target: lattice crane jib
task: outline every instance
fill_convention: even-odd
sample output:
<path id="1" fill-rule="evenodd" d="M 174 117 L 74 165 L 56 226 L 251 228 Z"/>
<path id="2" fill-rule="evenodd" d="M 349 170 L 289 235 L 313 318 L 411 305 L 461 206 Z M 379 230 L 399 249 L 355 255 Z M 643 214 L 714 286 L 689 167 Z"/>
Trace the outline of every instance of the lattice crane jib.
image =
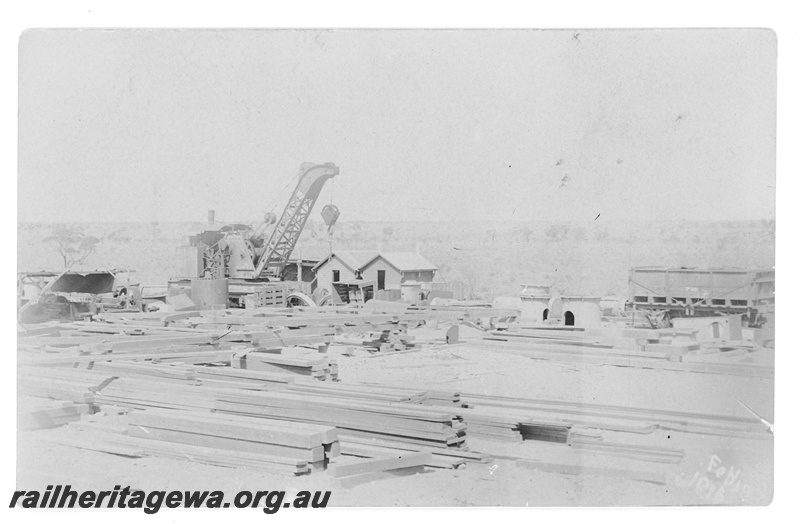
<path id="1" fill-rule="evenodd" d="M 329 179 L 337 175 L 339 171 L 338 167 L 332 163 L 321 164 L 303 163 L 301 166 L 297 185 L 288 203 L 265 245 L 265 249 L 256 266 L 255 275 L 272 279 L 279 279 L 293 251 L 301 233 L 325 183 Z"/>

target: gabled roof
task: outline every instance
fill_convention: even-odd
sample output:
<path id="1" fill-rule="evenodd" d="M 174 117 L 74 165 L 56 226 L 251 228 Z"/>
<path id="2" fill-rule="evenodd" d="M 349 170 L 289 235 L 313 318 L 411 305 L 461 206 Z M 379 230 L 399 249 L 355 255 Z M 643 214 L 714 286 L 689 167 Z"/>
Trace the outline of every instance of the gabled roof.
<path id="1" fill-rule="evenodd" d="M 364 266 L 368 262 L 375 258 L 378 253 L 377 251 L 367 250 L 365 251 L 336 251 L 331 255 L 337 258 L 347 267 L 354 272 Z M 314 271 L 326 263 L 332 257 L 329 254 L 313 267 Z"/>
<path id="2" fill-rule="evenodd" d="M 362 269 L 380 257 L 400 271 L 435 271 L 439 268 L 419 254 L 414 252 L 387 252 L 385 253 L 378 253 L 359 267 L 359 269 Z"/>

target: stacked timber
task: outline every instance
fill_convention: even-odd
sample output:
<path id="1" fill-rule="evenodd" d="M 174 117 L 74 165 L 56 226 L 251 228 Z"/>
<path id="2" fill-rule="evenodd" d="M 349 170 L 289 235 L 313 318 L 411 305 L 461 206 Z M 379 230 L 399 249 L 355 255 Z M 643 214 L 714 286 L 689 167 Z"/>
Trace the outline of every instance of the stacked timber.
<path id="1" fill-rule="evenodd" d="M 438 448 L 399 442 L 385 439 L 362 437 L 351 435 L 340 435 L 341 454 L 345 455 L 368 458 L 385 458 L 395 456 L 400 456 L 408 452 L 430 451 L 431 455 L 430 461 L 424 464 L 429 467 L 445 469 L 455 469 L 469 462 L 485 463 L 491 460 L 487 455 L 466 450 L 462 448 Z"/>
<path id="2" fill-rule="evenodd" d="M 372 307 L 268 308 L 136 313 L 119 311 L 97 315 L 94 320 L 26 329 L 20 333 L 18 345 L 26 362 L 57 366 L 74 362 L 114 361 L 123 360 L 180 362 L 185 363 L 222 363 L 243 344 L 260 352 L 269 352 L 286 347 L 308 345 L 329 344 L 337 336 L 368 333 L 371 339 L 366 346 L 384 353 L 410 349 L 419 345 L 407 333 L 408 325 L 440 320 L 458 322 L 470 319 L 469 308 L 422 308 L 394 307 L 387 309 Z"/>
<path id="3" fill-rule="evenodd" d="M 60 444 L 129 456 L 167 456 L 232 467 L 253 467 L 296 474 L 319 470 L 339 454 L 341 447 L 332 430 L 351 439 L 349 460 L 362 462 L 414 454 L 433 453 L 415 467 L 456 468 L 468 461 L 482 460 L 486 457 L 465 451 L 466 426 L 459 415 L 458 393 L 418 391 L 369 385 L 347 385 L 319 382 L 306 377 L 221 366 L 131 362 L 98 362 L 92 368 L 24 366 L 20 368 L 20 385 L 43 398 L 70 399 L 81 403 L 80 411 L 86 413 L 102 411 L 129 413 L 130 423 L 126 434 L 107 430 L 101 439 L 68 439 Z M 342 474 L 343 486 L 406 473 L 397 463 L 372 465 L 368 472 Z M 77 427 L 97 431 L 98 425 L 87 421 Z M 328 435 L 317 444 L 315 440 L 321 426 Z M 448 405 L 425 404 L 430 401 L 444 402 Z"/>
<path id="4" fill-rule="evenodd" d="M 64 373 L 65 369 L 53 369 L 38 367 L 22 367 L 18 369 L 17 386 L 18 395 L 90 405 L 94 403 L 97 391 L 109 377 L 99 374 L 82 375 L 89 372 L 69 369 L 70 373 Z"/>
<path id="5" fill-rule="evenodd" d="M 88 404 L 65 401 L 55 401 L 33 402 L 27 398 L 21 398 L 19 403 L 29 405 L 19 411 L 17 421 L 17 426 L 18 430 L 23 431 L 54 428 L 68 423 L 80 421 L 82 414 L 90 413 L 90 408 Z"/>
<path id="6" fill-rule="evenodd" d="M 101 406 L 116 406 L 137 409 L 164 408 L 189 411 L 209 411 L 213 408 L 214 396 L 214 389 L 207 387 L 199 387 L 189 384 L 178 384 L 160 380 L 146 380 L 142 378 L 120 377 L 110 382 L 96 394 L 94 404 Z"/>
<path id="7" fill-rule="evenodd" d="M 338 383 L 334 384 L 304 381 L 296 381 L 286 386 L 288 391 L 319 396 L 324 396 L 332 398 L 338 398 L 344 401 L 348 399 L 359 400 L 366 400 L 418 404 L 429 404 L 429 392 L 425 390 L 370 385 Z"/>
<path id="8" fill-rule="evenodd" d="M 399 404 L 383 401 L 333 398 L 292 391 L 272 392 L 237 391 L 233 392 L 220 392 L 214 405 L 215 411 L 251 416 L 296 421 L 303 421 L 336 426 L 344 434 L 378 438 L 438 447 L 460 447 L 464 444 L 466 427 L 455 409 L 445 412 L 441 407 L 413 404 Z"/>
<path id="9" fill-rule="evenodd" d="M 244 301 L 246 309 L 254 309 L 264 307 L 279 307 L 286 304 L 286 300 L 289 294 L 289 289 L 287 283 L 270 283 L 256 287 L 253 293 L 244 297 Z"/>
<path id="10" fill-rule="evenodd" d="M 317 353 L 312 355 L 300 353 L 290 354 L 252 351 L 244 353 L 235 354 L 231 359 L 231 367 L 235 369 L 242 369 L 280 373 L 288 373 L 311 377 L 321 381 L 330 380 L 338 380 L 338 364 L 324 355 Z"/>
<path id="11" fill-rule="evenodd" d="M 128 431 L 130 436 L 153 441 L 173 443 L 191 448 L 207 448 L 247 454 L 271 465 L 270 470 L 282 466 L 295 474 L 324 469 L 326 460 L 339 448 L 336 428 L 275 420 L 258 420 L 237 416 L 230 416 L 214 413 L 177 412 L 173 410 L 148 409 L 132 412 Z M 329 451 L 326 458 L 326 446 Z"/>
<path id="12" fill-rule="evenodd" d="M 239 369 L 224 365 L 199 365 L 189 367 L 203 384 L 211 384 L 215 383 L 221 387 L 240 387 L 244 389 L 281 389 L 286 387 L 294 381 L 294 377 L 288 374 L 246 369 Z"/>
<path id="13" fill-rule="evenodd" d="M 570 435 L 568 443 L 572 449 L 590 451 L 595 454 L 608 455 L 632 460 L 676 464 L 681 463 L 684 457 L 684 450 L 660 446 L 654 446 L 634 445 L 630 443 L 607 442 L 593 436 L 587 437 L 576 432 Z"/>
<path id="14" fill-rule="evenodd" d="M 460 392 L 453 391 L 433 390 L 426 390 L 426 400 L 422 403 L 429 405 L 438 405 L 450 407 L 470 407 L 463 403 L 461 397 Z"/>
<path id="15" fill-rule="evenodd" d="M 709 434 L 733 437 L 762 439 L 769 437 L 764 425 L 756 418 L 683 411 L 540 399 L 527 399 L 519 398 L 471 394 L 462 396 L 472 405 L 478 406 L 476 410 L 487 411 L 496 416 L 507 416 L 525 423 L 540 425 L 544 424 L 567 425 L 573 428 L 592 428 L 611 431 L 642 434 L 651 433 L 657 429 L 702 434 Z M 471 425 L 470 431 L 471 435 L 475 428 Z"/>
<path id="16" fill-rule="evenodd" d="M 110 376 L 138 376 L 152 379 L 157 378 L 165 381 L 176 381 L 184 383 L 196 383 L 197 379 L 197 374 L 194 367 L 185 366 L 159 365 L 148 362 L 122 361 L 112 361 L 110 362 L 90 362 L 85 365 L 76 365 L 75 368 L 80 369 L 86 369 L 106 373 Z"/>
<path id="17" fill-rule="evenodd" d="M 719 360 L 698 359 L 696 355 L 701 351 L 702 346 L 695 342 L 665 344 L 655 343 L 650 339 L 629 340 L 634 344 L 626 348 L 612 341 L 585 337 L 566 337 L 562 334 L 524 334 L 495 331 L 487 335 L 478 343 L 468 343 L 468 346 L 487 351 L 520 355 L 531 359 L 649 369 L 660 369 L 681 372 L 687 372 L 770 378 L 774 377 L 774 365 L 758 365 L 750 362 L 736 363 L 729 359 Z M 751 346 L 746 352 L 738 353 L 738 357 L 759 350 Z M 716 351 L 717 357 L 722 353 Z"/>
<path id="18" fill-rule="evenodd" d="M 362 346 L 383 352 L 402 351 L 415 348 L 414 337 L 406 334 L 389 330 L 382 330 L 384 331 L 368 334 L 368 340 L 362 341 Z"/>

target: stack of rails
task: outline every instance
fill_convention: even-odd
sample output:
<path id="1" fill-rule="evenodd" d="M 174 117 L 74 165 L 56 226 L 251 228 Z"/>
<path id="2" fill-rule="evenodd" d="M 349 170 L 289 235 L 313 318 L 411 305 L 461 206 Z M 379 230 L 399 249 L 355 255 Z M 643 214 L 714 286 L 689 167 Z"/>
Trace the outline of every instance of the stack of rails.
<path id="1" fill-rule="evenodd" d="M 378 431 L 369 431 L 368 427 L 357 422 L 366 414 L 353 414 L 352 411 L 373 411 L 369 405 L 363 406 L 359 402 L 390 402 L 403 408 L 408 404 L 420 404 L 425 406 L 425 412 L 435 415 L 442 420 L 453 420 L 451 415 L 456 414 L 458 419 L 452 426 L 460 431 L 465 423 L 470 435 L 496 440 L 517 442 L 526 439 L 566 442 L 571 424 L 551 422 L 531 421 L 532 413 L 498 413 L 491 410 L 463 409 L 469 405 L 463 402 L 460 393 L 451 391 L 425 390 L 362 384 L 327 384 L 304 381 L 294 381 L 286 387 L 284 393 L 290 395 L 295 393 L 308 400 L 320 403 L 320 410 L 331 409 L 326 418 L 316 419 L 330 423 L 353 434 L 359 430 L 366 436 L 409 443 L 414 436 L 410 433 L 400 438 L 401 434 L 385 435 Z M 248 403 L 255 404 L 259 401 L 255 394 L 246 400 L 239 399 L 241 413 L 249 412 L 254 415 L 261 413 L 291 417 L 292 404 L 283 404 L 284 410 L 279 410 L 279 406 L 266 394 L 262 395 L 265 408 L 261 411 L 255 406 L 249 409 L 245 407 Z M 232 408 L 223 402 L 217 404 L 218 409 L 227 410 Z M 437 443 L 427 443 L 436 446 L 441 445 L 441 436 L 436 436 Z M 391 420 L 382 422 L 391 426 L 398 421 Z M 346 409 L 347 415 L 336 410 Z M 459 439 L 458 444 L 463 446 L 463 439 Z M 356 418 L 349 421 L 349 414 Z M 316 416 L 324 417 L 317 412 Z"/>
<path id="2" fill-rule="evenodd" d="M 361 384 L 318 382 L 301 373 L 285 373 L 276 360 L 306 356 L 312 361 L 325 355 L 318 350 L 277 353 L 290 344 L 314 346 L 329 341 L 344 328 L 367 333 L 388 325 L 393 330 L 403 329 L 403 323 L 428 315 L 450 319 L 460 316 L 452 311 L 380 313 L 362 310 L 341 312 L 335 308 L 325 311 L 251 311 L 244 315 L 232 311 L 188 312 L 142 316 L 108 315 L 106 322 L 84 322 L 35 328 L 20 338 L 20 393 L 72 402 L 67 411 L 116 405 L 137 410 L 168 409 L 174 413 L 196 415 L 223 414 L 246 423 L 268 424 L 291 423 L 337 427 L 342 455 L 378 460 L 420 452 L 432 452 L 425 464 L 431 467 L 456 467 L 465 461 L 485 459 L 484 455 L 471 456 L 464 446 L 465 430 L 475 437 L 513 441 L 533 439 L 556 442 L 599 453 L 620 454 L 636 459 L 669 462 L 680 459 L 678 451 L 598 441 L 581 435 L 582 427 L 642 434 L 661 429 L 769 439 L 760 422 L 755 419 L 635 408 L 459 394 L 455 392 Z M 180 447 L 195 444 L 146 439 L 116 434 L 117 446 L 123 446 L 121 438 L 135 439 L 138 452 L 144 453 L 145 445 L 161 447 L 162 454 L 180 456 Z M 242 356 L 270 364 L 270 371 L 229 367 Z M 558 344 L 557 351 L 625 351 L 599 344 L 594 348 Z M 253 464 L 259 461 L 241 451 L 238 458 L 228 457 L 230 464 Z M 665 358 L 657 353 L 639 352 L 636 357 L 665 363 Z M 282 464 L 296 473 L 320 467 L 300 464 Z M 530 351 L 530 343 L 499 343 L 519 351 Z M 187 456 L 200 457 L 214 446 L 200 446 L 207 451 L 193 450 Z M 332 442 L 326 460 L 338 452 Z M 56 423 L 75 416 L 65 411 Z M 549 345 L 537 342 L 536 352 Z M 510 339 L 507 333 L 491 335 Z"/>
<path id="3" fill-rule="evenodd" d="M 391 402 L 397 402 L 423 404 L 431 406 L 441 406 L 453 408 L 459 408 L 463 407 L 459 392 L 424 389 L 418 389 L 370 384 L 348 384 L 344 383 L 332 384 L 316 383 L 295 381 L 286 388 L 292 391 L 305 392 L 322 396 L 335 396 L 343 399 L 347 398 L 377 400 L 385 400 Z"/>
<path id="4" fill-rule="evenodd" d="M 216 413 L 203 413 L 156 409 L 131 412 L 128 436 L 151 441 L 172 443 L 180 445 L 194 455 L 201 449 L 221 450 L 246 454 L 275 465 L 288 466 L 291 473 L 298 474 L 325 469 L 325 462 L 338 455 L 339 443 L 336 429 L 332 427 L 272 420 L 258 422 L 244 417 L 223 415 Z M 151 442 L 137 444 L 146 447 Z"/>
<path id="5" fill-rule="evenodd" d="M 346 398 L 350 397 L 375 398 L 376 392 L 391 393 L 395 401 L 462 408 L 455 411 L 467 426 L 471 436 L 507 441 L 534 440 L 571 443 L 571 433 L 587 428 L 642 435 L 651 433 L 658 429 L 691 433 L 759 439 L 771 438 L 763 425 L 756 417 L 731 416 L 705 413 L 551 400 L 519 398 L 385 386 L 374 384 L 312 384 L 296 382 L 288 386 L 288 390 Z"/>
<path id="6" fill-rule="evenodd" d="M 324 470 L 328 463 L 339 455 L 340 446 L 335 428 L 308 424 L 294 424 L 271 420 L 253 424 L 253 419 L 226 416 L 213 413 L 170 409 L 147 408 L 133 411 L 126 416 L 129 422 L 122 432 L 115 427 L 88 422 L 77 426 L 82 431 L 87 429 L 100 434 L 90 439 L 61 435 L 35 435 L 34 439 L 67 446 L 131 457 L 158 456 L 233 468 L 250 467 L 273 472 L 297 475 Z"/>
<path id="7" fill-rule="evenodd" d="M 91 406 L 95 405 L 96 391 L 110 378 L 106 375 L 94 374 L 88 376 L 84 375 L 88 371 L 68 369 L 51 369 L 44 367 L 34 367 L 25 366 L 18 368 L 17 385 L 18 398 L 31 397 L 71 402 L 77 404 L 83 404 Z"/>
<path id="8" fill-rule="evenodd" d="M 296 342 L 313 343 L 328 343 L 333 337 L 278 337 L 274 335 L 260 339 L 229 332 L 220 334 L 188 334 L 181 332 L 167 336 L 160 330 L 157 335 L 132 335 L 118 334 L 107 336 L 29 336 L 19 338 L 19 363 L 23 365 L 48 366 L 70 366 L 90 369 L 97 364 L 143 361 L 177 364 L 231 364 L 237 368 L 248 357 L 253 368 L 292 374 L 304 374 L 323 380 L 334 380 L 338 378 L 338 364 L 321 352 L 328 348 L 323 344 L 313 350 L 301 348 L 293 349 L 286 347 L 287 343 Z"/>
<path id="9" fill-rule="evenodd" d="M 248 466 L 298 474 L 319 470 L 339 454 L 338 434 L 361 439 L 361 449 L 351 449 L 348 457 L 377 458 L 438 450 L 423 462 L 431 467 L 458 467 L 467 460 L 483 460 L 483 455 L 466 452 L 463 448 L 466 428 L 457 415 L 460 406 L 450 394 L 450 408 L 422 403 L 430 398 L 441 400 L 446 394 L 435 392 L 429 397 L 424 390 L 410 394 L 389 388 L 351 386 L 337 392 L 334 384 L 319 383 L 304 377 L 215 366 L 177 365 L 131 362 L 98 362 L 93 369 L 23 366 L 18 369 L 20 393 L 28 396 L 71 401 L 83 413 L 122 408 L 129 410 L 130 424 L 125 434 L 107 431 L 101 439 L 66 439 L 62 444 L 131 456 L 161 455 L 235 467 Z M 288 428 L 323 427 L 336 432 L 313 446 L 304 444 L 300 450 L 277 447 L 298 448 L 294 440 L 281 433 L 283 441 L 270 441 L 259 432 Z M 382 449 L 365 452 L 364 445 Z M 215 420 L 220 421 L 217 426 L 209 424 Z"/>
<path id="10" fill-rule="evenodd" d="M 182 328 L 205 329 L 209 328 L 216 329 L 224 328 L 239 330 L 269 330 L 280 329 L 286 333 L 314 333 L 355 332 L 388 329 L 405 329 L 406 321 L 403 314 L 375 314 L 360 308 L 347 310 L 338 309 L 333 311 L 322 308 L 306 310 L 299 308 L 295 310 L 270 309 L 205 311 L 183 312 L 164 316 L 163 321 Z"/>
<path id="11" fill-rule="evenodd" d="M 25 336 L 18 338 L 19 363 L 23 365 L 54 366 L 87 365 L 96 361 L 141 360 L 155 360 L 199 363 L 228 362 L 233 351 L 219 344 L 219 337 L 206 333 L 169 332 L 160 330 L 151 334 L 130 334 L 120 333 L 100 335 L 88 335 L 80 330 L 81 335 L 71 335 L 78 330 L 65 327 L 57 336 L 50 335 L 42 336 Z M 86 327 L 80 324 L 79 329 Z"/>
<path id="12" fill-rule="evenodd" d="M 337 380 L 338 365 L 322 356 L 290 355 L 269 355 L 265 353 L 283 353 L 282 348 L 293 346 L 317 346 L 323 354 L 335 335 L 350 332 L 392 332 L 402 338 L 408 324 L 404 318 L 409 313 L 377 313 L 361 308 L 320 308 L 296 311 L 291 309 L 228 310 L 138 313 L 121 312 L 98 314 L 96 321 L 54 325 L 29 329 L 19 337 L 20 363 L 28 365 L 53 366 L 71 365 L 90 368 L 97 362 L 145 361 L 209 365 L 229 363 L 236 367 L 245 367 L 248 359 L 252 368 L 309 375 L 321 380 Z M 249 356 L 237 356 L 243 349 L 253 351 Z M 405 337 L 404 346 L 411 340 Z M 453 314 L 444 314 L 448 318 L 453 318 Z"/>
<path id="13" fill-rule="evenodd" d="M 470 435 L 505 441 L 521 441 L 525 439 L 549 440 L 561 442 L 566 442 L 569 425 L 547 424 L 528 422 L 529 414 L 502 414 L 463 408 L 467 406 L 458 392 L 421 389 L 417 390 L 407 388 L 360 384 L 329 384 L 295 381 L 286 386 L 286 392 L 305 395 L 309 398 L 323 399 L 337 402 L 338 406 L 349 405 L 351 401 L 370 401 L 425 405 L 427 412 L 434 413 L 446 418 L 455 413 L 461 421 L 466 424 Z M 354 431 L 358 428 L 348 428 L 346 420 L 335 424 L 343 429 Z M 376 434 L 375 437 L 390 439 L 393 437 Z M 454 427 L 461 428 L 461 423 Z"/>
<path id="14" fill-rule="evenodd" d="M 312 381 L 295 380 L 293 375 L 252 370 L 243 370 L 220 366 L 172 365 L 126 362 L 94 362 L 96 370 L 125 376 L 149 375 L 162 381 L 202 382 L 206 386 L 227 389 L 286 391 L 318 397 L 331 397 L 345 403 L 349 400 L 414 404 L 448 408 L 444 413 L 456 413 L 468 426 L 472 435 L 494 436 L 504 440 L 536 439 L 547 440 L 546 432 L 551 432 L 555 441 L 563 441 L 565 428 L 576 426 L 644 434 L 659 429 L 754 438 L 768 438 L 763 425 L 755 418 L 618 406 L 601 405 L 540 399 L 528 399 L 478 395 L 367 384 L 330 384 Z M 53 392 L 53 398 L 82 402 L 91 401 L 95 393 L 70 381 L 62 369 L 55 369 L 44 379 L 45 368 L 21 367 L 20 371 L 39 369 L 35 377 L 28 371 L 20 384 L 20 391 L 36 387 Z M 477 409 L 460 409 L 467 404 Z"/>
<path id="15" fill-rule="evenodd" d="M 192 311 L 139 313 L 123 312 L 107 312 L 97 315 L 94 322 L 77 322 L 70 324 L 51 325 L 41 328 L 30 328 L 25 331 L 31 335 L 71 332 L 99 334 L 133 333 L 146 334 L 207 331 L 221 334 L 231 329 L 236 331 L 282 329 L 301 331 L 321 327 L 323 332 L 329 332 L 331 328 L 343 330 L 343 332 L 378 331 L 385 329 L 404 329 L 409 322 L 438 320 L 455 322 L 477 318 L 499 318 L 519 313 L 511 310 L 446 306 L 418 307 L 388 303 L 381 305 L 370 302 L 361 307 L 343 307 L 231 309 Z"/>
<path id="16" fill-rule="evenodd" d="M 289 309 L 267 308 L 251 310 L 232 309 L 222 310 L 142 313 L 119 312 L 99 314 L 92 322 L 85 321 L 27 329 L 18 337 L 18 348 L 29 353 L 43 352 L 52 353 L 58 348 L 63 355 L 91 353 L 142 353 L 142 360 L 153 357 L 146 353 L 190 353 L 194 351 L 228 351 L 237 344 L 244 343 L 261 350 L 285 346 L 330 344 L 336 335 L 351 333 L 390 333 L 388 340 L 392 349 L 406 349 L 413 345 L 413 339 L 406 334 L 408 323 L 433 320 L 460 321 L 466 315 L 451 311 L 413 310 L 405 307 L 386 312 L 363 308 L 303 308 Z M 171 359 L 185 358 L 199 364 L 204 356 L 185 354 Z M 223 353 L 204 355 L 218 362 L 225 358 Z"/>
<path id="17" fill-rule="evenodd" d="M 583 419 L 584 426 L 575 426 L 571 423 L 545 423 L 548 404 L 554 420 L 571 413 L 568 407 L 553 402 L 473 395 L 392 387 L 319 383 L 298 377 L 292 381 L 278 374 L 202 366 L 129 363 L 103 364 L 92 370 L 22 367 L 20 384 L 25 387 L 28 377 L 37 377 L 47 382 L 56 379 L 72 385 L 71 398 L 84 394 L 86 402 L 94 406 L 120 406 L 135 409 L 132 423 L 151 430 L 155 442 L 141 442 L 142 430 L 134 429 L 127 435 L 109 435 L 99 446 L 111 446 L 111 453 L 126 449 L 133 455 L 183 456 L 217 464 L 258 466 L 298 474 L 322 468 L 320 451 L 268 449 L 236 432 L 244 443 L 220 440 L 224 436 L 198 430 L 209 416 L 225 416 L 227 422 L 271 428 L 286 424 L 308 424 L 337 428 L 339 443 L 323 443 L 323 460 L 333 460 L 339 452 L 345 456 L 379 461 L 419 452 L 431 452 L 423 465 L 434 468 L 457 468 L 466 462 L 487 460 L 485 455 L 469 452 L 464 446 L 464 431 L 468 426 L 470 435 L 497 440 L 533 439 L 556 442 L 596 454 L 606 454 L 639 461 L 674 463 L 683 459 L 682 450 L 632 445 L 588 437 L 579 431 L 582 427 L 610 427 L 616 431 L 630 429 L 620 417 L 633 409 L 607 406 L 584 406 L 593 418 L 604 413 L 613 420 L 599 425 Z M 164 425 L 157 427 L 136 417 L 142 411 L 175 414 L 176 420 L 200 420 L 193 431 Z M 432 399 L 439 401 L 446 396 L 448 405 L 425 405 Z M 664 420 L 667 413 L 657 412 L 650 418 Z M 477 409 L 464 409 L 464 397 Z M 230 449 L 222 456 L 208 450 Z M 247 380 L 240 377 L 248 374 L 254 375 Z M 48 389 L 44 395 L 53 397 Z"/>
<path id="18" fill-rule="evenodd" d="M 766 439 L 770 438 L 763 423 L 755 417 L 744 417 L 671 410 L 540 399 L 529 399 L 471 394 L 461 394 L 463 398 L 471 404 L 498 414 L 505 413 L 519 417 L 526 415 L 530 422 L 550 422 L 570 425 L 576 427 L 585 427 L 623 432 L 644 434 L 659 429 L 692 433 L 744 438 Z"/>
<path id="19" fill-rule="evenodd" d="M 557 340 L 550 336 L 541 336 L 529 334 L 519 334 L 496 331 L 486 335 L 479 343 L 466 343 L 471 347 L 492 352 L 510 353 L 534 359 L 652 369 L 766 378 L 774 378 L 774 367 L 749 363 L 738 364 L 728 361 L 711 362 L 698 360 L 695 354 L 701 346 L 697 344 L 670 345 L 662 344 L 646 344 L 638 349 L 621 347 L 601 340 L 583 339 L 579 341 L 565 338 Z"/>
<path id="20" fill-rule="evenodd" d="M 527 438 L 565 443 L 571 427 L 519 421 L 537 417 L 530 412 L 494 412 L 455 408 L 459 394 L 451 394 L 450 408 L 423 405 L 429 398 L 428 392 L 372 386 L 344 386 L 285 380 L 261 372 L 261 380 L 240 389 L 224 387 L 218 382 L 198 388 L 193 381 L 208 368 L 196 366 L 172 366 L 126 363 L 93 370 L 64 369 L 62 379 L 74 383 L 76 388 L 95 391 L 86 400 L 97 406 L 118 406 L 139 409 L 171 408 L 180 412 L 216 413 L 268 419 L 265 423 L 274 424 L 276 420 L 336 426 L 342 434 L 342 453 L 350 456 L 378 458 L 400 455 L 409 451 L 431 451 L 433 455 L 426 466 L 455 468 L 467 461 L 485 459 L 484 455 L 468 453 L 463 447 L 463 438 L 452 440 L 465 427 L 454 420 L 465 420 L 473 436 L 504 440 L 520 440 Z M 570 438 L 569 445 L 601 453 L 631 453 L 630 446 L 591 440 L 577 435 Z M 681 457 L 661 450 L 644 449 L 636 451 L 636 457 Z M 57 370 L 43 368 L 37 371 L 48 379 L 57 375 Z M 118 374 L 131 373 L 108 382 L 106 375 L 110 370 Z M 493 397 L 475 398 L 475 403 L 490 405 Z M 148 367 L 166 369 L 139 375 L 140 370 Z M 188 444 L 201 442 L 198 437 L 191 441 L 180 441 Z M 443 392 L 434 392 L 433 399 L 444 396 Z M 30 376 L 38 373 L 29 370 L 21 377 Z"/>
<path id="21" fill-rule="evenodd" d="M 424 465 L 435 468 L 455 469 L 469 462 L 485 463 L 491 460 L 487 455 L 466 450 L 462 448 L 435 448 L 377 438 L 362 437 L 351 435 L 340 435 L 341 455 L 369 458 L 385 458 L 402 455 L 409 452 L 429 451 L 432 458 Z"/>
<path id="22" fill-rule="evenodd" d="M 341 433 L 437 447 L 459 447 L 465 444 L 466 426 L 460 418 L 456 409 L 446 411 L 439 407 L 371 400 L 342 399 L 329 396 L 320 396 L 289 391 L 280 392 L 270 391 L 261 392 L 240 390 L 229 392 L 220 392 L 214 405 L 215 411 L 257 417 L 276 418 L 285 420 L 302 421 L 333 425 L 340 429 Z"/>
<path id="23" fill-rule="evenodd" d="M 587 451 L 597 454 L 623 458 L 631 460 L 659 463 L 678 464 L 683 461 L 684 453 L 682 449 L 662 446 L 635 445 L 628 442 L 606 442 L 594 436 L 587 437 L 574 432 L 569 438 L 568 443 L 571 448 L 580 452 Z"/>

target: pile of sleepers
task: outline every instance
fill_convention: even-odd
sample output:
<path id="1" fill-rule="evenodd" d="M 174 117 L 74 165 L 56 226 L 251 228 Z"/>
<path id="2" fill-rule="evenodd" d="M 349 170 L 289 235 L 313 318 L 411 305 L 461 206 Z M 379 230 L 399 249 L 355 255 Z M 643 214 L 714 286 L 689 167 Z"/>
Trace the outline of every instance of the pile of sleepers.
<path id="1" fill-rule="evenodd" d="M 362 342 L 362 346 L 383 352 L 401 351 L 411 349 L 416 347 L 413 336 L 390 330 L 384 330 L 380 332 L 368 334 L 369 339 Z"/>

